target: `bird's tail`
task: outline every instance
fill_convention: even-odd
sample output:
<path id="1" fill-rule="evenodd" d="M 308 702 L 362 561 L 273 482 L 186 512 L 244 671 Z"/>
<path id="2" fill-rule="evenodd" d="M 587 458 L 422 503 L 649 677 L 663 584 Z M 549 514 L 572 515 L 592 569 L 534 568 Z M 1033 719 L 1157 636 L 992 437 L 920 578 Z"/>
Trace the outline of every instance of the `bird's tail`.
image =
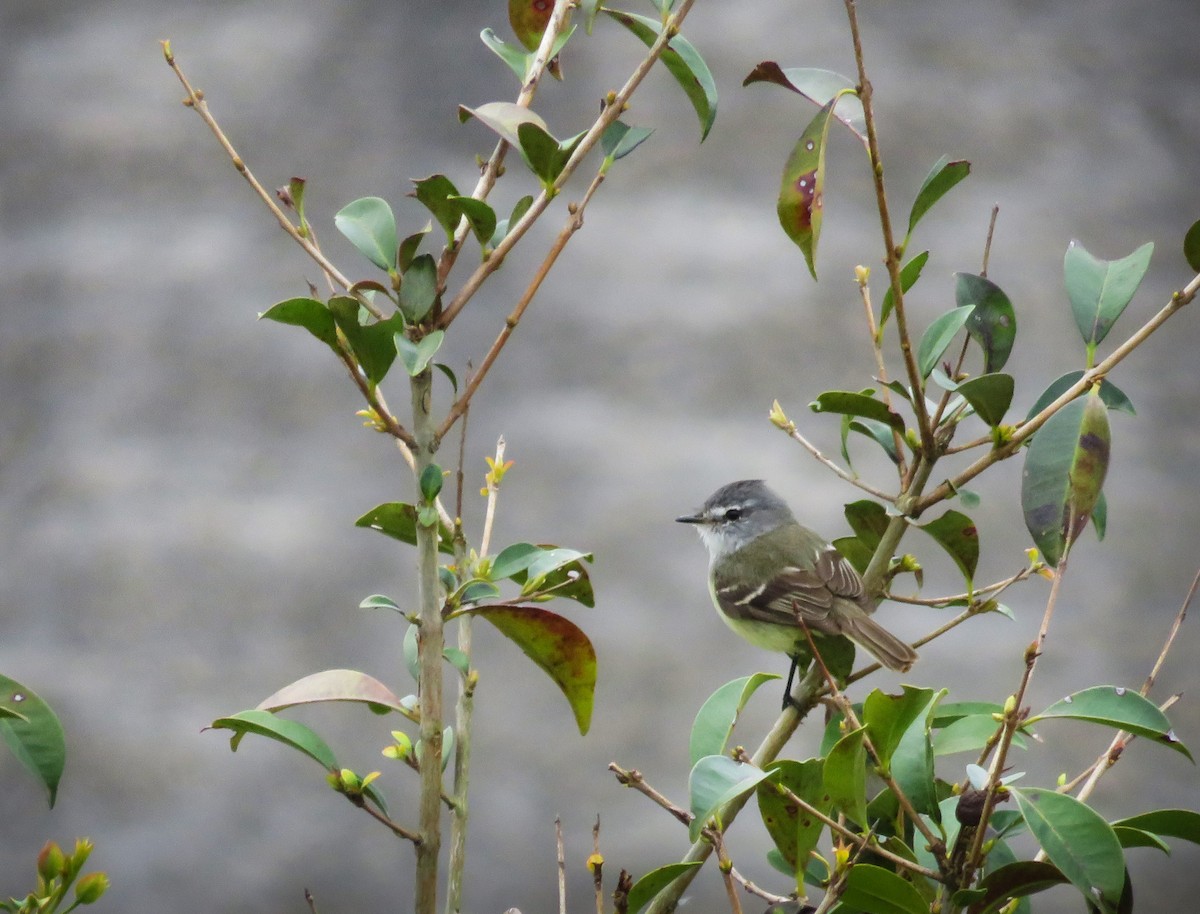
<path id="1" fill-rule="evenodd" d="M 888 631 L 866 615 L 856 616 L 844 620 L 844 634 L 857 644 L 869 652 L 890 669 L 901 672 L 907 672 L 918 658 L 917 652 L 908 644 Z"/>

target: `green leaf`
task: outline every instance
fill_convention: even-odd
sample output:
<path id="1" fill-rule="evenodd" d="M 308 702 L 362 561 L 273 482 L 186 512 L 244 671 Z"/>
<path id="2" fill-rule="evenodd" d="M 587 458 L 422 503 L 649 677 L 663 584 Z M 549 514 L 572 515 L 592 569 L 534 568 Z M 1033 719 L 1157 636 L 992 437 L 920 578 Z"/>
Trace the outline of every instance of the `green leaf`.
<path id="1" fill-rule="evenodd" d="M 517 202 L 508 218 L 498 222 L 490 243 L 492 247 L 499 244 L 509 232 L 512 226 L 516 224 L 524 215 L 533 203 L 532 195 L 526 195 Z"/>
<path id="2" fill-rule="evenodd" d="M 66 753 L 65 736 L 61 723 L 52 708 L 34 692 L 15 680 L 0 674 L 0 709 L 6 712 L 0 719 L 0 735 L 15 757 L 47 790 L 49 808 L 53 808 L 65 763 Z"/>
<path id="3" fill-rule="evenodd" d="M 412 545 L 416 544 L 417 509 L 414 505 L 403 503 L 386 503 L 380 505 L 363 515 L 355 521 L 355 527 L 374 529 L 390 537 Z M 454 554 L 452 531 L 443 524 L 439 524 L 439 551 L 450 556 Z"/>
<path id="4" fill-rule="evenodd" d="M 420 683 L 419 634 L 419 626 L 413 623 L 406 629 L 402 647 L 403 660 L 410 676 L 414 681 Z"/>
<path id="5" fill-rule="evenodd" d="M 1069 881 L 1057 867 L 1050 863 L 1029 860 L 1011 863 L 990 872 L 981 881 L 979 886 L 985 894 L 971 905 L 970 914 L 996 914 L 1009 900 L 1029 896 Z"/>
<path id="6" fill-rule="evenodd" d="M 935 319 L 923 335 L 918 348 L 918 364 L 922 378 L 928 377 L 953 339 L 966 323 L 974 311 L 973 307 L 957 307 Z"/>
<path id="7" fill-rule="evenodd" d="M 384 595 L 375 594 L 364 598 L 360 603 L 359 608 L 364 609 L 387 609 L 398 613 L 402 613 L 400 607 L 390 598 Z"/>
<path id="8" fill-rule="evenodd" d="M 777 674 L 759 673 L 733 680 L 718 688 L 704 703 L 697 714 L 692 727 L 689 743 L 690 759 L 692 766 L 703 756 L 722 754 L 738 716 L 752 695 L 763 683 L 780 678 Z"/>
<path id="9" fill-rule="evenodd" d="M 933 690 L 917 688 L 905 685 L 900 695 L 890 695 L 876 689 L 868 695 L 863 704 L 862 720 L 882 768 L 886 771 L 890 769 L 891 760 L 904 734 L 918 717 L 926 710 L 934 694 Z"/>
<path id="10" fill-rule="evenodd" d="M 823 216 L 823 188 L 825 177 L 826 146 L 835 98 L 819 111 L 809 123 L 790 155 L 783 171 L 777 205 L 777 214 L 783 231 L 802 251 L 812 276 L 816 280 L 815 257 Z"/>
<path id="11" fill-rule="evenodd" d="M 360 253 L 381 269 L 389 272 L 395 270 L 398 246 L 396 224 L 393 212 L 386 201 L 377 197 L 365 197 L 351 202 L 335 215 L 335 225 Z"/>
<path id="12" fill-rule="evenodd" d="M 441 467 L 436 464 L 432 463 L 424 468 L 419 479 L 419 488 L 424 499 L 428 502 L 432 502 L 441 491 L 444 479 Z"/>
<path id="13" fill-rule="evenodd" d="M 866 750 L 864 745 L 865 727 L 861 727 L 840 738 L 830 751 L 824 763 L 824 784 L 833 806 L 843 811 L 856 823 L 863 826 L 867 824 L 865 791 L 866 787 Z"/>
<path id="14" fill-rule="evenodd" d="M 298 326 L 308 330 L 312 335 L 335 351 L 339 350 L 336 332 L 336 325 L 332 314 L 323 302 L 308 298 L 294 298 L 277 303 L 259 315 L 259 319 L 267 319 L 283 324 Z"/>
<path id="15" fill-rule="evenodd" d="M 940 756 L 965 751 L 979 751 L 997 731 L 1000 724 L 989 715 L 967 715 L 941 727 L 935 733 L 933 743 L 935 755 Z M 1019 732 L 1014 736 L 1013 745 L 1023 749 L 1028 745 Z"/>
<path id="16" fill-rule="evenodd" d="M 930 698 L 923 712 L 914 719 L 902 735 L 892 756 L 891 764 L 892 776 L 918 812 L 931 816 L 936 821 L 940 821 L 939 799 L 935 782 L 934 759 L 930 729 L 935 710 L 946 690 L 935 693 L 930 692 Z"/>
<path id="17" fill-rule="evenodd" d="M 508 102 L 491 102 L 473 109 L 465 106 L 459 106 L 459 118 L 462 123 L 472 116 L 494 131 L 515 148 L 520 149 L 521 145 L 517 130 L 521 124 L 533 123 L 548 133 L 548 128 L 544 120 L 528 108 Z"/>
<path id="18" fill-rule="evenodd" d="M 943 156 L 933 167 L 925 179 L 917 194 L 910 212 L 908 228 L 903 245 L 905 248 L 917 224 L 933 205 L 951 189 L 970 173 L 970 162 L 963 160 L 950 161 L 948 156 Z"/>
<path id="19" fill-rule="evenodd" d="M 867 418 L 843 416 L 842 452 L 847 464 L 851 463 L 846 445 L 846 440 L 850 431 L 856 432 L 872 440 L 881 447 L 893 463 L 899 463 L 899 457 L 892 428 L 883 422 Z"/>
<path id="20" fill-rule="evenodd" d="M 853 131 L 864 146 L 868 144 L 865 117 L 861 100 L 854 92 L 855 82 L 835 72 L 813 68 L 781 68 L 775 61 L 763 61 L 744 79 L 743 86 L 759 82 L 767 82 L 781 86 L 805 97 L 819 107 L 823 107 L 837 96 L 838 100 L 833 115 Z"/>
<path id="21" fill-rule="evenodd" d="M 653 128 L 639 127 L 631 127 L 618 120 L 608 126 L 601 137 L 601 145 L 606 161 L 610 162 L 615 161 L 627 155 L 639 146 L 654 132 Z"/>
<path id="22" fill-rule="evenodd" d="M 1113 829 L 1123 849 L 1139 847 L 1150 847 L 1161 851 L 1165 854 L 1170 854 L 1170 847 L 1158 836 L 1148 831 L 1131 827 L 1114 825 Z"/>
<path id="23" fill-rule="evenodd" d="M 328 702 L 356 702 L 390 709 L 401 713 L 405 711 L 396 695 L 381 682 L 366 674 L 349 669 L 335 669 L 311 674 L 284 687 L 258 704 L 255 710 L 266 711 L 273 713 L 298 705 Z"/>
<path id="24" fill-rule="evenodd" d="M 505 548 L 492 560 L 490 572 L 492 579 L 506 579 L 526 570 L 529 566 L 541 552 L 542 548 L 529 543 L 515 543 Z"/>
<path id="25" fill-rule="evenodd" d="M 877 547 L 889 523 L 886 510 L 882 505 L 868 499 L 863 499 L 844 505 L 844 516 L 858 539 L 872 551 Z"/>
<path id="26" fill-rule="evenodd" d="M 681 875 L 702 865 L 702 861 L 689 861 L 672 863 L 649 872 L 635 882 L 627 897 L 627 914 L 637 914 L 660 892 L 677 879 Z"/>
<path id="27" fill-rule="evenodd" d="M 406 320 L 413 324 L 419 323 L 430 311 L 436 302 L 438 293 L 437 266 L 433 256 L 427 253 L 414 258 L 404 273 L 399 295 L 399 306 Z"/>
<path id="28" fill-rule="evenodd" d="M 701 142 L 706 138 L 715 119 L 717 106 L 716 84 L 708 67 L 699 53 L 687 39 L 678 34 L 671 38 L 659 59 L 679 84 L 692 104 L 700 121 L 702 133 Z M 661 31 L 661 23 L 648 17 L 620 11 L 602 8 L 603 12 L 624 26 L 648 47 L 653 45 Z"/>
<path id="29" fill-rule="evenodd" d="M 1120 845 L 1111 827 L 1092 809 L 1069 795 L 1038 788 L 1009 788 L 1030 830 L 1048 857 L 1076 887 L 1090 903 L 1099 905 L 1103 911 L 1116 911 L 1125 883 L 1125 864 Z"/>
<path id="30" fill-rule="evenodd" d="M 248 733 L 266 737 L 284 744 L 310 757 L 327 770 L 339 770 L 340 766 L 328 745 L 309 728 L 295 721 L 279 717 L 267 711 L 257 709 L 240 712 L 232 716 L 215 720 L 211 725 L 211 729 L 227 729 L 233 731 L 230 748 L 236 752 L 244 736 Z"/>
<path id="31" fill-rule="evenodd" d="M 1001 373 L 993 373 L 971 378 L 957 385 L 956 392 L 963 396 L 982 420 L 993 429 L 1000 424 L 1011 404 L 1014 391 L 1014 380 L 1012 376 Z"/>
<path id="32" fill-rule="evenodd" d="M 1051 566 L 1058 563 L 1068 544 L 1075 539 L 1086 525 L 1099 496 L 1109 461 L 1110 435 L 1106 410 L 1099 396 L 1093 392 L 1068 404 L 1048 420 L 1038 431 L 1028 449 L 1022 479 L 1022 506 L 1027 527 L 1034 541 Z"/>
<path id="33" fill-rule="evenodd" d="M 470 608 L 464 611 L 484 618 L 515 644 L 537 665 L 547 673 L 567 698 L 581 735 L 586 734 L 590 726 L 593 707 L 597 668 L 594 648 L 584 632 L 568 619 L 547 610 L 530 606 L 483 606 Z"/>
<path id="34" fill-rule="evenodd" d="M 736 761 L 724 755 L 714 755 L 699 759 L 690 772 L 688 789 L 691 811 L 694 817 L 689 827 L 689 836 L 692 841 L 696 840 L 708 821 L 718 814 L 723 806 L 753 789 L 760 782 L 770 776 L 770 772 L 761 770 L 755 766 Z"/>
<path id="35" fill-rule="evenodd" d="M 1081 369 L 1066 373 L 1051 383 L 1039 397 L 1027 415 L 1027 420 L 1038 414 L 1082 378 L 1085 372 Z M 1124 393 L 1108 380 L 1104 378 L 1100 385 L 1100 398 L 1109 409 L 1135 415 L 1135 410 L 1131 402 Z"/>
<path id="36" fill-rule="evenodd" d="M 904 421 L 898 414 L 891 411 L 886 404 L 867 393 L 859 393 L 847 391 L 827 391 L 822 393 L 809 405 L 811 410 L 818 413 L 824 412 L 850 415 L 882 422 L 903 432 L 904 428 Z"/>
<path id="37" fill-rule="evenodd" d="M 496 228 L 497 220 L 495 212 L 486 201 L 467 196 L 456 196 L 447 199 L 449 203 L 457 207 L 466 219 L 478 242 L 482 245 L 486 244 L 493 236 Z"/>
<path id="38" fill-rule="evenodd" d="M 979 547 L 978 532 L 974 522 L 966 515 L 952 509 L 933 521 L 920 525 L 920 529 L 930 535 L 952 558 L 965 578 L 969 590 L 973 589 L 973 580 L 979 557 Z"/>
<path id="39" fill-rule="evenodd" d="M 912 884 L 889 870 L 871 864 L 859 863 L 851 868 L 846 877 L 844 888 L 840 900 L 843 905 L 866 914 L 928 914 L 930 909 Z"/>
<path id="40" fill-rule="evenodd" d="M 966 324 L 968 333 L 985 353 L 985 373 L 998 372 L 1006 364 L 1014 345 L 1017 327 L 1015 310 L 1008 296 L 994 283 L 982 276 L 960 272 L 955 274 L 956 282 L 956 304 L 961 308 L 972 304 L 975 308 Z"/>
<path id="41" fill-rule="evenodd" d="M 902 266 L 900 276 L 902 293 L 906 293 L 918 280 L 929 257 L 929 251 L 923 251 L 915 256 Z M 880 333 L 894 307 L 894 300 L 892 288 L 889 282 L 883 298 L 879 328 Z"/>
<path id="42" fill-rule="evenodd" d="M 1055 718 L 1071 719 L 1097 723 L 1140 735 L 1177 751 L 1194 761 L 1189 751 L 1175 736 L 1168 718 L 1157 706 L 1135 691 L 1109 685 L 1098 685 L 1072 694 L 1055 703 L 1039 714 L 1027 719 L 1029 725 L 1040 720 Z"/>
<path id="43" fill-rule="evenodd" d="M 824 787 L 823 771 L 824 761 L 820 758 L 803 761 L 777 760 L 766 767 L 772 778 L 757 785 L 756 793 L 760 814 L 767 830 L 779 853 L 786 862 L 798 888 L 802 885 L 804 870 L 825 826 L 822 821 L 795 804 L 780 788 L 786 789 L 819 811 L 828 814 L 833 804 Z"/>
<path id="44" fill-rule="evenodd" d="M 424 371 L 444 341 L 444 331 L 436 330 L 427 334 L 415 343 L 403 334 L 396 334 L 394 340 L 397 353 L 408 374 L 414 378 Z"/>
<path id="45" fill-rule="evenodd" d="M 357 300 L 346 296 L 335 296 L 329 300 L 328 307 L 338 327 L 346 338 L 350 348 L 372 385 L 378 385 L 386 376 L 396 356 L 396 352 L 393 337 L 403 326 L 404 318 L 398 313 L 385 320 L 363 324 L 364 312 Z"/>
<path id="46" fill-rule="evenodd" d="M 1200 219 L 1190 226 L 1185 235 L 1183 246 L 1183 251 L 1186 262 L 1193 271 L 1200 273 Z"/>
<path id="47" fill-rule="evenodd" d="M 1200 846 L 1200 812 L 1184 809 L 1162 809 L 1125 818 L 1112 823 L 1115 827 L 1120 826 L 1144 830 L 1152 833 L 1182 839 Z"/>
<path id="48" fill-rule="evenodd" d="M 527 73 L 531 55 L 505 42 L 497 36 L 491 28 L 485 28 L 481 33 L 480 37 L 484 44 L 491 50 L 515 73 L 519 80 L 524 81 Z"/>
<path id="49" fill-rule="evenodd" d="M 397 257 L 397 265 L 401 273 L 408 270 L 423 240 L 432 231 L 432 222 L 427 222 L 424 227 L 419 231 L 409 235 L 400 244 Z"/>
<path id="50" fill-rule="evenodd" d="M 551 546 L 536 546 L 526 543 L 518 543 L 505 548 L 492 562 L 491 579 L 509 578 L 522 586 L 522 594 L 537 600 L 564 597 L 575 600 L 589 607 L 594 606 L 594 593 L 583 561 L 592 561 L 592 554 Z"/>
<path id="51" fill-rule="evenodd" d="M 413 181 L 414 189 L 410 196 L 414 197 L 431 212 L 434 218 L 442 227 L 448 240 L 452 239 L 462 216 L 461 209 L 447 201 L 458 196 L 458 190 L 451 180 L 442 174 L 434 174 L 426 178 Z"/>
<path id="52" fill-rule="evenodd" d="M 1064 258 L 1064 274 L 1066 287 L 1077 326 L 1090 351 L 1102 341 L 1133 297 L 1148 269 L 1153 250 L 1153 243 L 1147 243 L 1126 257 L 1113 261 L 1103 261 L 1093 256 L 1077 241 L 1071 241 Z"/>

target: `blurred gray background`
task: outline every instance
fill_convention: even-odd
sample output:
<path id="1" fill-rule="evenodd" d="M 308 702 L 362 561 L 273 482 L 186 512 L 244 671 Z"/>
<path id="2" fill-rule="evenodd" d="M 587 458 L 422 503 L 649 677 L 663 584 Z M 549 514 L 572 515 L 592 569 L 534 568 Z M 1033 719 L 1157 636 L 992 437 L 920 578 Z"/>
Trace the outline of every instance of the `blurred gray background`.
<path id="1" fill-rule="evenodd" d="M 412 231 L 427 218 L 405 195 L 412 180 L 441 170 L 467 190 L 492 138 L 479 124 L 459 125 L 454 106 L 515 98 L 515 79 L 476 39 L 483 26 L 509 35 L 503 2 L 8 2 L 0 8 L 0 229 L 3 246 L 0 449 L 0 671 L 33 687 L 60 712 L 69 738 L 68 770 L 54 811 L 7 752 L 0 752 L 0 894 L 26 892 L 41 842 L 89 835 L 113 881 L 107 911 L 302 912 L 307 885 L 325 913 L 408 908 L 411 853 L 329 791 L 312 763 L 255 738 L 231 755 L 225 735 L 200 729 L 314 670 L 353 666 L 407 691 L 396 618 L 355 608 L 371 592 L 403 599 L 413 582 L 412 552 L 351 523 L 375 503 L 412 498 L 407 472 L 385 439 L 361 429 L 356 396 L 339 365 L 301 330 L 254 322 L 256 314 L 320 277 L 255 200 L 181 96 L 157 46 L 166 37 L 249 164 L 269 188 L 307 176 L 309 213 L 332 257 L 355 276 L 372 274 L 332 229 L 332 213 L 358 195 L 386 196 Z M 691 108 L 666 72 L 653 72 L 627 119 L 658 131 L 616 168 L 474 404 L 467 449 L 473 494 L 500 433 L 517 465 L 505 484 L 496 541 L 551 541 L 596 552 L 597 609 L 563 607 L 594 639 L 601 666 L 593 731 L 582 739 L 552 684 L 495 631 L 481 627 L 469 909 L 547 911 L 555 904 L 554 816 L 564 819 L 573 911 L 590 907 L 590 826 L 599 813 L 607 869 L 640 873 L 679 858 L 687 838 L 672 820 L 605 772 L 610 761 L 640 768 L 660 790 L 685 803 L 688 728 L 703 698 L 727 679 L 784 664 L 731 638 L 707 604 L 702 547 L 671 520 L 732 478 L 765 476 L 829 537 L 844 533 L 841 504 L 857 498 L 765 421 L 774 397 L 821 447 L 836 453 L 838 423 L 805 408 L 821 389 L 869 386 L 873 368 L 852 280 L 853 264 L 880 262 L 864 158 L 848 134 L 833 138 L 817 285 L 773 215 L 780 168 L 812 110 L 783 90 L 739 83 L 759 60 L 853 71 L 840 3 L 724 3 L 699 0 L 685 30 L 710 62 L 722 97 L 715 130 L 702 147 Z M 901 218 L 930 165 L 942 154 L 971 159 L 974 173 L 922 223 L 912 249 L 934 251 L 909 307 L 918 329 L 952 305 L 953 270 L 978 271 L 990 206 L 1002 206 L 989 271 L 1019 308 L 1017 413 L 1083 356 L 1061 286 L 1062 253 L 1073 236 L 1106 259 L 1155 241 L 1153 268 L 1105 352 L 1189 279 L 1179 241 L 1200 212 L 1200 69 L 1194 47 L 1200 16 L 1194 0 L 1068 4 L 935 1 L 863 5 L 862 18 L 893 202 Z M 1035 708 L 1098 681 L 1139 686 L 1194 573 L 1200 451 L 1196 319 L 1185 311 L 1115 376 L 1140 413 L 1115 416 L 1108 541 L 1084 537 L 1030 699 Z M 1018 621 L 988 616 L 929 647 L 906 681 L 952 687 L 952 699 L 1001 699 L 1014 688 L 1048 590 L 1041 580 L 1007 595 Z M 601 92 L 621 84 L 642 48 L 611 22 L 569 46 L 566 84 L 546 84 L 537 106 L 560 137 L 584 128 Z M 1200 802 L 1196 769 L 1175 754 L 1139 742 L 1103 783 L 1096 804 L 1108 816 Z M 457 322 L 443 355 L 459 370 L 480 359 L 563 217 L 562 203 Z M 377 755 L 392 723 L 353 707 L 302 714 L 357 771 L 382 768 L 397 818 L 412 822 L 408 775 Z M 1020 466 L 1013 461 L 980 482 L 981 582 L 1017 571 L 1027 542 L 1017 500 Z M 1178 843 L 1170 860 L 1147 849 L 1129 854 L 1140 908 L 1192 910 L 1200 850 Z M 1085 766 L 1108 741 L 1104 729 L 1061 725 L 1013 763 L 1038 785 Z M 1180 737 L 1200 751 L 1196 623 L 1188 621 L 1155 694 L 1186 693 L 1173 715 Z M 761 830 L 748 815 L 729 838 L 736 864 L 752 879 L 783 889 L 764 862 Z M 928 566 L 927 595 L 961 589 L 946 560 L 916 533 L 905 542 Z M 943 622 L 941 613 L 888 605 L 879 617 L 913 638 Z M 777 708 L 776 689 L 751 705 L 738 740 L 753 746 Z M 721 910 L 720 882 L 709 867 L 693 886 L 691 910 Z M 494 197 L 503 209 L 533 185 L 516 163 Z M 820 734 L 809 724 L 788 749 L 798 759 L 815 753 Z M 859 441 L 860 469 L 886 484 L 886 470 Z M 1038 910 L 1080 910 L 1074 895 L 1049 894 Z M 467 528 L 477 538 L 482 500 L 469 496 Z M 967 758 L 942 760 L 950 778 Z"/>

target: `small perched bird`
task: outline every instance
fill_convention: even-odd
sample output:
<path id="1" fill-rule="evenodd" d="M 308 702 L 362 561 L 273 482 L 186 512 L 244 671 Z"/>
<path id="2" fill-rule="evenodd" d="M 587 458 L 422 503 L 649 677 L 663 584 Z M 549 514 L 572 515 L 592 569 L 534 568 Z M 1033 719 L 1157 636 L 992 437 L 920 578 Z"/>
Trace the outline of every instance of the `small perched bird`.
<path id="1" fill-rule="evenodd" d="M 743 480 L 720 487 L 696 513 L 675 518 L 678 522 L 694 524 L 710 555 L 709 585 L 714 604 L 728 626 L 753 645 L 787 654 L 793 661 L 792 675 L 799 655 L 808 649 L 805 626 L 815 635 L 844 635 L 871 653 L 890 670 L 907 671 L 919 657 L 912 647 L 869 618 L 876 603 L 866 591 L 860 575 L 838 550 L 813 531 L 799 524 L 786 503 L 760 480 Z M 789 673 L 788 696 L 792 677 Z"/>

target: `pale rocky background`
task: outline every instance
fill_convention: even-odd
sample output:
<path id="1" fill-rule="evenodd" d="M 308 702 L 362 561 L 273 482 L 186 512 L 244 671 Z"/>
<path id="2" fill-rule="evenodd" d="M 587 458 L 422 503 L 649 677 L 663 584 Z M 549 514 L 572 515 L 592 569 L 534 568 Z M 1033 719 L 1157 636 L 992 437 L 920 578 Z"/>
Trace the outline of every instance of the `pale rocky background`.
<path id="1" fill-rule="evenodd" d="M 9 754 L 0 752 L 0 894 L 27 891 L 40 843 L 89 835 L 113 881 L 106 911 L 302 912 L 308 886 L 325 914 L 408 909 L 411 852 L 327 790 L 315 765 L 263 740 L 248 739 L 236 756 L 206 724 L 313 670 L 354 666 L 406 689 L 395 619 L 355 608 L 371 592 L 401 597 L 412 584 L 412 552 L 351 523 L 375 503 L 412 497 L 406 472 L 385 440 L 361 429 L 356 396 L 336 362 L 301 330 L 254 322 L 256 314 L 320 277 L 253 198 L 181 96 L 157 46 L 166 37 L 245 157 L 269 187 L 307 176 L 310 213 L 331 255 L 362 277 L 370 273 L 333 231 L 332 213 L 358 195 L 385 195 L 413 228 L 426 218 L 404 195 L 411 180 L 440 170 L 470 188 L 474 156 L 492 145 L 483 127 L 457 123 L 454 106 L 516 97 L 515 79 L 476 39 L 483 26 L 508 34 L 501 2 L 6 2 L 0 9 L 0 315 L 0 671 L 37 689 L 63 716 L 71 756 L 53 812 Z M 765 421 L 775 397 L 822 447 L 837 451 L 837 422 L 806 411 L 820 389 L 866 387 L 873 371 L 851 279 L 855 262 L 879 262 L 864 160 L 848 135 L 834 140 L 817 285 L 772 212 L 780 167 L 812 110 L 779 88 L 739 85 L 758 60 L 852 70 L 840 3 L 700 3 L 684 30 L 708 58 L 722 96 L 716 127 L 702 147 L 692 110 L 666 73 L 653 73 L 629 118 L 658 132 L 616 169 L 474 405 L 467 448 L 476 481 L 499 432 L 517 464 L 504 489 L 498 541 L 551 541 L 595 551 L 596 610 L 564 607 L 594 638 L 602 669 L 592 732 L 582 739 L 548 680 L 495 632 L 481 629 L 469 910 L 555 909 L 554 816 L 566 828 L 572 910 L 590 909 L 590 825 L 600 813 L 607 869 L 641 872 L 677 859 L 687 845 L 680 827 L 605 772 L 610 760 L 639 768 L 666 794 L 685 801 L 688 729 L 701 700 L 725 680 L 784 664 L 730 638 L 706 603 L 701 546 L 671 520 L 732 478 L 765 476 L 830 537 L 844 532 L 840 504 L 857 498 Z M 935 252 L 909 307 L 918 328 L 952 305 L 952 271 L 978 269 L 990 205 L 1003 207 L 989 271 L 1019 307 L 1017 410 L 1083 357 L 1061 284 L 1062 253 L 1073 236 L 1108 259 L 1155 241 L 1153 269 L 1110 340 L 1119 341 L 1189 279 L 1179 242 L 1200 211 L 1200 9 L 1193 0 L 1060 4 L 936 1 L 862 6 L 891 192 L 900 213 L 940 154 L 971 159 L 974 173 L 924 221 L 913 244 Z M 1079 548 L 1031 699 L 1036 707 L 1095 682 L 1139 685 L 1195 572 L 1200 410 L 1195 314 L 1186 311 L 1115 376 L 1140 413 L 1115 417 L 1109 540 Z M 952 686 L 954 699 L 1002 699 L 1014 686 L 1048 588 L 1037 582 L 1007 597 L 1018 619 L 984 618 L 929 648 L 906 682 Z M 619 85 L 642 51 L 631 37 L 607 22 L 569 47 L 566 85 L 547 85 L 537 106 L 560 136 L 582 129 L 601 92 Z M 1106 816 L 1200 802 L 1197 769 L 1169 751 L 1136 743 L 1096 796 Z M 1027 542 L 1016 499 L 1020 468 L 1014 461 L 979 486 L 984 580 L 1015 572 Z M 444 355 L 458 369 L 481 356 L 528 277 L 538 244 L 512 258 L 459 322 Z M 1146 849 L 1130 855 L 1140 910 L 1191 911 L 1200 883 L 1200 849 L 1177 843 L 1171 860 Z M 349 707 L 305 716 L 358 771 L 380 767 L 389 721 Z M 1014 763 L 1037 785 L 1080 769 L 1108 740 L 1104 729 L 1060 726 Z M 1174 716 L 1179 736 L 1200 751 L 1196 621 L 1191 619 L 1162 675 L 1158 697 L 1185 692 Z M 762 859 L 766 841 L 748 816 L 731 835 L 731 853 L 749 877 L 781 887 Z M 914 638 L 940 622 L 940 614 L 891 606 L 880 617 Z M 689 911 L 722 910 L 720 883 L 711 867 L 696 881 Z M 946 561 L 913 535 L 934 592 L 957 587 Z M 739 739 L 753 745 L 775 710 L 775 694 L 753 703 Z M 386 770 L 396 816 L 409 819 L 405 772 Z M 496 196 L 506 206 L 532 184 L 516 164 Z M 794 757 L 813 755 L 820 735 L 807 726 L 795 738 Z M 1058 892 L 1037 909 L 1079 911 L 1078 897 Z M 537 235 L 545 240 L 561 223 L 561 208 Z M 883 473 L 858 442 L 864 472 Z"/>

